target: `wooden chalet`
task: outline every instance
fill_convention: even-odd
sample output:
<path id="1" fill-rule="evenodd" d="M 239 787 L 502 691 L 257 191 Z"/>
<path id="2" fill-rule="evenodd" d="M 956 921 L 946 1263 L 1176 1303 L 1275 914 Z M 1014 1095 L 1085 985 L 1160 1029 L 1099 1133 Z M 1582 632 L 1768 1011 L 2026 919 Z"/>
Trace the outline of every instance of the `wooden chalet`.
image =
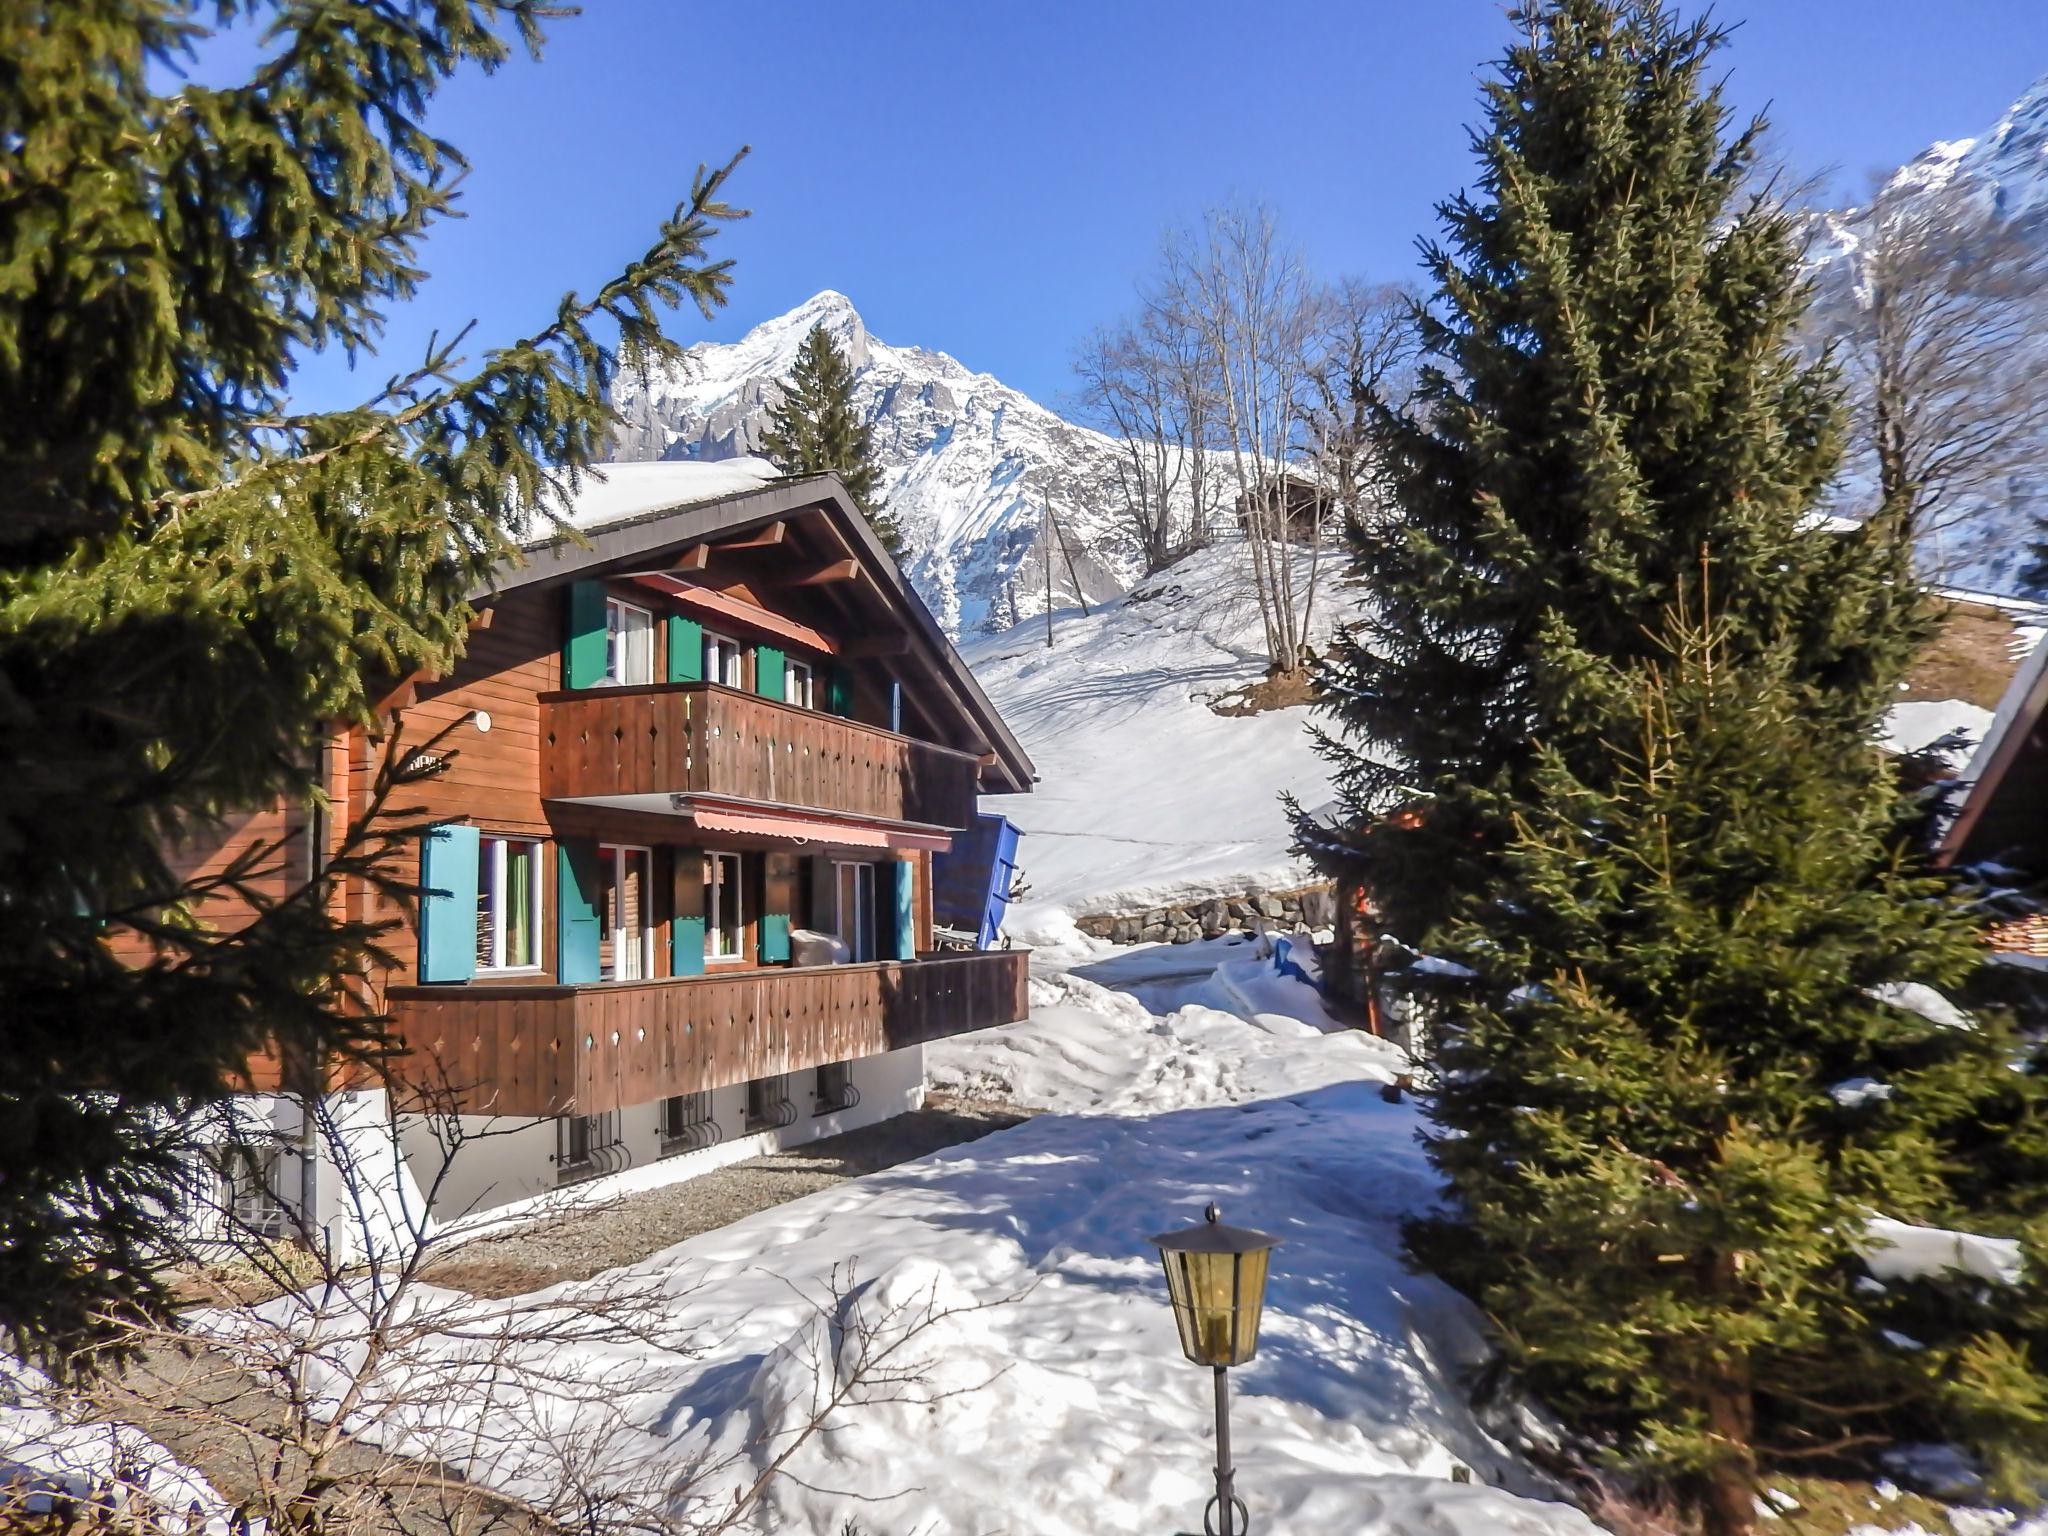
<path id="1" fill-rule="evenodd" d="M 1028 791 L 1033 765 L 832 476 L 692 496 L 721 466 L 631 465 L 608 468 L 597 517 L 578 507 L 582 535 L 537 542 L 472 596 L 478 613 L 463 660 L 449 676 L 410 678 L 388 700 L 388 718 L 422 774 L 394 800 L 432 824 L 417 844 L 420 912 L 370 999 L 393 1019 L 397 1081 L 450 1091 L 465 1115 L 535 1118 L 535 1133 L 494 1139 L 487 1163 L 450 1185 L 460 1204 L 498 1203 L 567 1179 L 719 1147 L 753 1151 L 878 1120 L 922 1101 L 922 1043 L 1025 1016 L 1025 951 L 936 952 L 932 932 L 932 857 L 973 825 L 979 795 Z M 337 729 L 320 768 L 330 803 L 365 812 L 386 744 L 360 729 Z M 367 886 L 341 896 L 366 917 L 404 915 Z M 251 819 L 244 834 L 276 833 L 283 814 Z"/>

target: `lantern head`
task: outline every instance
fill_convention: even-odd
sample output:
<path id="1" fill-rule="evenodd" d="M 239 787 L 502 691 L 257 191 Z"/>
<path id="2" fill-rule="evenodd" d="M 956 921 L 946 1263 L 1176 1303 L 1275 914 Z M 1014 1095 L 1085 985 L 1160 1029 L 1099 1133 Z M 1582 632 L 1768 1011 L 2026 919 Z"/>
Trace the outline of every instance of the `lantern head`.
<path id="1" fill-rule="evenodd" d="M 1184 1353 L 1193 1363 L 1218 1367 L 1239 1365 L 1251 1360 L 1255 1354 L 1270 1252 L 1280 1239 L 1258 1231 L 1222 1224 L 1217 1205 L 1208 1205 L 1205 1223 L 1183 1230 L 1156 1236 L 1150 1240 L 1159 1248 Z"/>

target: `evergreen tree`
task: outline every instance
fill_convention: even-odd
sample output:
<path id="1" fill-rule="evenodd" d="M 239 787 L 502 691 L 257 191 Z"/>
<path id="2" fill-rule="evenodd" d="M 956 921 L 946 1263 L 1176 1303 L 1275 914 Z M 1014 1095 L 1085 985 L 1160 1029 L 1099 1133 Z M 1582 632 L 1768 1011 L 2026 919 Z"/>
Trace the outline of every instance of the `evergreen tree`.
<path id="1" fill-rule="evenodd" d="M 419 126 L 438 85 L 464 66 L 497 67 L 518 44 L 537 52 L 546 0 L 433 0 L 397 6 L 252 0 L 30 0 L 0 8 L 0 67 L 9 100 L 0 158 L 0 856 L 0 1319 L 15 1351 L 55 1366 L 99 1338 L 105 1316 L 165 1302 L 154 1267 L 160 1210 L 179 1201 L 179 1116 L 221 1093 L 254 1051 L 296 1063 L 376 1048 L 379 1028 L 344 999 L 379 934 L 330 905 L 334 875 L 382 871 L 381 840 L 355 827 L 332 850 L 270 845 L 216 877 L 198 881 L 169 853 L 280 797 L 317 809 L 316 755 L 334 721 L 368 718 L 377 682 L 452 665 L 471 618 L 463 597 L 605 447 L 614 422 L 605 391 L 619 364 L 677 356 L 656 325 L 662 307 L 722 304 L 728 263 L 707 259 L 729 167 L 700 177 L 647 252 L 588 297 L 567 296 L 534 334 L 469 363 L 443 344 L 360 408 L 309 415 L 288 401 L 290 369 L 309 350 L 373 346 L 385 306 L 416 291 L 420 239 L 449 208 L 460 155 Z M 212 30 L 200 17 L 264 31 L 261 63 L 239 84 L 179 82 Z M 236 932 L 214 932 L 193 916 L 199 897 L 227 892 L 247 900 L 257 920 Z"/>
<path id="2" fill-rule="evenodd" d="M 1413 1232 L 1416 1250 L 1488 1309 L 1513 1366 L 1624 1463 L 1674 1482 L 1722 1533 L 1748 1529 L 1757 1456 L 1804 1458 L 1928 1422 L 2026 1468 L 2040 1399 L 2020 1348 L 1938 1281 L 1870 1292 L 1855 1252 L 1871 1214 L 1944 1218 L 2002 1202 L 2009 1223 L 2036 1215 L 2038 1185 L 1992 1191 L 1962 1174 L 1990 1121 L 2039 1142 L 2040 1095 L 1994 1024 L 1947 1030 L 1881 999 L 1907 984 L 1955 985 L 1975 962 L 1972 928 L 1904 852 L 1905 806 L 1875 746 L 1880 718 L 1931 625 L 1892 507 L 1847 536 L 1821 531 L 1810 517 L 1839 460 L 1840 412 L 1833 377 L 1793 345 L 1804 298 L 1791 222 L 1753 186 L 1760 122 L 1737 131 L 1707 70 L 1723 34 L 1649 0 L 1529 0 L 1512 13 L 1521 34 L 1489 86 L 1474 192 L 1443 205 L 1447 240 L 1426 253 L 1437 296 L 1418 318 L 1426 358 L 1416 399 L 1374 416 L 1391 514 L 1353 537 L 1352 566 L 1371 598 L 1318 676 L 1343 813 L 1335 830 L 1301 818 L 1303 850 L 1366 888 L 1390 937 L 1460 963 L 1472 974 L 1430 1007 L 1432 1155 L 1448 1180 L 1449 1207 Z M 1886 1345 L 1885 1317 L 1914 1307 L 1921 1350 Z"/>
<path id="3" fill-rule="evenodd" d="M 890 555 L 900 560 L 903 553 L 900 531 L 880 496 L 881 471 L 873 456 L 871 427 L 861 417 L 853 401 L 853 377 L 845 355 L 822 324 L 811 329 L 801 346 L 779 399 L 769 410 L 769 425 L 761 440 L 762 453 L 787 475 L 836 473 Z"/>
<path id="4" fill-rule="evenodd" d="M 1513 806 L 1534 772 L 1536 734 L 1582 769 L 1597 758 L 1621 685 L 1599 663 L 1644 657 L 1680 582 L 1708 556 L 1738 649 L 1793 638 L 1820 739 L 1854 751 L 1898 669 L 1931 632 L 1886 517 L 1856 536 L 1820 536 L 1803 522 L 1838 464 L 1841 418 L 1831 375 L 1791 345 L 1804 300 L 1790 220 L 1751 186 L 1761 121 L 1729 135 L 1728 110 L 1704 74 L 1722 34 L 1703 21 L 1684 25 L 1651 0 L 1532 0 L 1511 13 L 1524 35 L 1487 87 L 1475 190 L 1441 206 L 1448 241 L 1425 251 L 1437 298 L 1418 318 L 1424 358 L 1416 398 L 1400 411 L 1382 403 L 1373 424 L 1390 516 L 1351 537 L 1353 571 L 1373 597 L 1368 611 L 1340 634 L 1321 691 L 1339 730 L 1326 738 L 1347 828 L 1334 838 L 1303 822 L 1304 843 L 1329 869 L 1363 878 L 1393 935 L 1414 945 L 1489 881 Z"/>
<path id="5" fill-rule="evenodd" d="M 1790 643 L 1738 664 L 1725 621 L 1668 628 L 1669 657 L 1610 669 L 1635 706 L 1594 784 L 1545 749 L 1489 904 L 1439 935 L 1440 952 L 1477 976 L 1438 1023 L 1429 1153 L 1456 1195 L 1454 1208 L 1412 1229 L 1417 1254 L 1473 1296 L 1495 1322 L 1512 1367 L 1617 1463 L 1696 1500 L 1716 1533 L 1750 1529 L 1760 1466 L 1844 1459 L 1862 1443 L 1928 1436 L 1973 1446 L 2020 1491 L 2048 1468 L 2041 1437 L 2046 1396 L 2027 1361 L 2029 1301 L 1961 1275 L 1874 1286 L 1862 1260 L 1874 1214 L 1947 1225 L 1963 1207 L 1952 1182 L 1988 1114 L 2012 1115 L 2039 1142 L 2040 1094 L 2006 1087 L 2022 1048 L 1993 1018 L 1964 1027 L 1921 1011 L 1905 983 L 1956 985 L 1979 963 L 1976 936 L 1943 901 L 1943 887 L 1896 858 L 1896 797 L 1888 769 L 1871 750 L 1859 775 L 1811 747 L 1808 711 Z"/>

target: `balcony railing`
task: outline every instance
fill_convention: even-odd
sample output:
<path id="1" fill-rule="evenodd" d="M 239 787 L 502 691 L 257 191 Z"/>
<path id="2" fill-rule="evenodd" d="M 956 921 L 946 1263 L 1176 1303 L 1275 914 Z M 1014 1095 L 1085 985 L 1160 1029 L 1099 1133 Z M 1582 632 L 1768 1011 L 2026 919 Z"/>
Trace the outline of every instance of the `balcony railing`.
<path id="1" fill-rule="evenodd" d="M 402 1048 L 396 1075 L 416 1087 L 448 1090 L 464 1112 L 510 1115 L 590 1114 L 850 1059 L 1018 1020 L 1027 1015 L 1027 951 L 1015 950 L 813 968 L 774 968 L 648 981 L 580 986 L 486 984 L 390 987 L 385 1001 Z"/>
<path id="2" fill-rule="evenodd" d="M 961 829 L 973 824 L 979 765 L 975 756 L 826 714 L 703 683 L 595 689 L 543 694 L 541 790 L 544 797 L 570 799 L 669 793 L 714 795 L 833 813 Z"/>

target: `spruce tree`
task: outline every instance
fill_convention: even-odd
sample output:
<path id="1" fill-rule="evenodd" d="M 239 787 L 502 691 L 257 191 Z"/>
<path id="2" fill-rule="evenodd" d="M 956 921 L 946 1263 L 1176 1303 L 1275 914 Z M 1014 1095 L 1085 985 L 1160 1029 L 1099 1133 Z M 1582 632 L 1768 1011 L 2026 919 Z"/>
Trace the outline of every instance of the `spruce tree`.
<path id="1" fill-rule="evenodd" d="M 836 473 L 890 555 L 902 559 L 901 533 L 880 495 L 881 471 L 874 458 L 871 426 L 863 420 L 853 400 L 853 376 L 845 355 L 822 323 L 809 332 L 800 347 L 779 399 L 769 409 L 769 424 L 760 441 L 763 454 L 787 475 Z"/>
<path id="2" fill-rule="evenodd" d="M 1614 1464 L 1698 1503 L 1712 1532 L 1748 1531 L 1763 1468 L 1855 1464 L 1854 1451 L 1895 1437 L 1940 1439 L 1977 1449 L 2015 1491 L 2048 1469 L 2041 1438 L 2044 1392 L 2028 1361 L 2030 1301 L 1962 1274 L 1875 1285 L 1864 1262 L 1874 1215 L 1947 1225 L 1971 1213 L 1955 1184 L 1990 1114 L 2011 1115 L 2038 1141 L 2040 1093 L 2008 1087 L 2023 1048 L 1996 1020 L 1931 1017 L 1907 984 L 1957 986 L 1980 961 L 1975 933 L 1944 900 L 1944 886 L 1897 857 L 1893 780 L 1875 750 L 1857 767 L 1815 751 L 1792 644 L 1737 662 L 1731 623 L 1718 619 L 1666 626 L 1667 656 L 1608 669 L 1635 714 L 1614 722 L 1609 759 L 1591 783 L 1543 748 L 1488 904 L 1438 935 L 1439 952 L 1476 976 L 1437 1022 L 1429 1150 L 1455 1200 L 1410 1233 L 1418 1255 L 1471 1295 L 1494 1321 L 1511 1366 Z"/>
<path id="3" fill-rule="evenodd" d="M 334 722 L 369 719 L 379 681 L 448 668 L 461 651 L 473 587 L 605 449 L 614 421 L 605 390 L 620 364 L 679 355 L 657 326 L 664 307 L 720 305 L 730 275 L 706 244 L 733 211 L 720 197 L 727 170 L 704 174 L 643 255 L 587 296 L 568 295 L 529 336 L 468 361 L 444 343 L 358 408 L 308 414 L 289 399 L 292 366 L 310 350 L 373 348 L 385 308 L 418 289 L 421 239 L 450 208 L 461 155 L 420 126 L 442 81 L 538 47 L 546 0 L 435 0 L 400 6 L 175 0 L 30 0 L 0 8 L 0 68 L 9 101 L 0 160 L 0 859 L 0 1322 L 16 1352 L 56 1367 L 102 1338 L 108 1317 L 166 1301 L 155 1267 L 163 1210 L 181 1199 L 181 1116 L 220 1095 L 254 1051 L 297 1063 L 377 1048 L 380 1028 L 344 1000 L 380 935 L 329 902 L 337 873 L 385 874 L 382 841 L 357 826 L 330 850 L 272 844 L 204 882 L 172 853 L 282 798 L 319 810 L 314 761 Z M 213 28 L 262 28 L 261 61 L 242 82 L 209 86 L 183 77 Z M 211 930 L 195 908 L 219 893 L 246 899 L 257 920 L 233 932 Z"/>
<path id="4" fill-rule="evenodd" d="M 1389 516 L 1351 541 L 1367 604 L 1318 675 L 1342 809 L 1335 826 L 1300 820 L 1303 850 L 1368 891 L 1382 930 L 1470 972 L 1427 1009 L 1432 1155 L 1447 1181 L 1447 1208 L 1412 1233 L 1417 1253 L 1484 1305 L 1514 1367 L 1615 1460 L 1672 1483 L 1722 1533 L 1748 1529 L 1758 1459 L 1803 1459 L 1927 1424 L 2027 1467 L 2031 1379 L 2019 1347 L 1942 1280 L 1871 1290 L 1856 1253 L 1871 1215 L 1951 1220 L 2001 1201 L 2010 1224 L 2038 1215 L 2037 1188 L 1988 1191 L 1963 1175 L 1987 1117 L 2038 1142 L 2040 1094 L 1994 1023 L 1946 1029 L 1884 999 L 1960 982 L 1976 959 L 1972 926 L 1906 851 L 1904 805 L 1875 742 L 1899 675 L 1932 631 L 1894 508 L 1839 536 L 1811 517 L 1839 459 L 1840 411 L 1834 377 L 1794 345 L 1804 297 L 1792 222 L 1755 183 L 1760 121 L 1736 129 L 1708 70 L 1723 34 L 1651 0 L 1530 0 L 1511 13 L 1520 34 L 1487 89 L 1474 190 L 1443 205 L 1446 239 L 1425 252 L 1436 295 L 1418 319 L 1426 359 L 1417 398 L 1375 411 Z M 1893 1310 L 1915 1309 L 1916 1349 L 1885 1342 Z"/>
<path id="5" fill-rule="evenodd" d="M 1486 88 L 1474 189 L 1441 205 L 1447 238 L 1424 251 L 1435 300 L 1417 316 L 1424 359 L 1414 400 L 1376 409 L 1373 434 L 1390 515 L 1351 536 L 1352 567 L 1371 603 L 1341 634 L 1321 677 L 1344 829 L 1333 838 L 1303 822 L 1304 843 L 1329 869 L 1362 878 L 1393 935 L 1413 945 L 1488 883 L 1516 796 L 1530 783 L 1538 731 L 1554 749 L 1595 759 L 1620 686 L 1598 663 L 1644 657 L 1679 584 L 1708 555 L 1738 648 L 1795 639 L 1817 726 L 1838 745 L 1858 740 L 1897 670 L 1930 633 L 1888 518 L 1874 518 L 1860 536 L 1818 537 L 1804 521 L 1838 464 L 1841 421 L 1832 375 L 1791 343 L 1805 301 L 1791 220 L 1753 185 L 1761 120 L 1730 134 L 1729 112 L 1705 71 L 1723 35 L 1706 22 L 1683 23 L 1655 3 L 1563 0 L 1520 5 L 1510 16 L 1522 35 Z"/>

